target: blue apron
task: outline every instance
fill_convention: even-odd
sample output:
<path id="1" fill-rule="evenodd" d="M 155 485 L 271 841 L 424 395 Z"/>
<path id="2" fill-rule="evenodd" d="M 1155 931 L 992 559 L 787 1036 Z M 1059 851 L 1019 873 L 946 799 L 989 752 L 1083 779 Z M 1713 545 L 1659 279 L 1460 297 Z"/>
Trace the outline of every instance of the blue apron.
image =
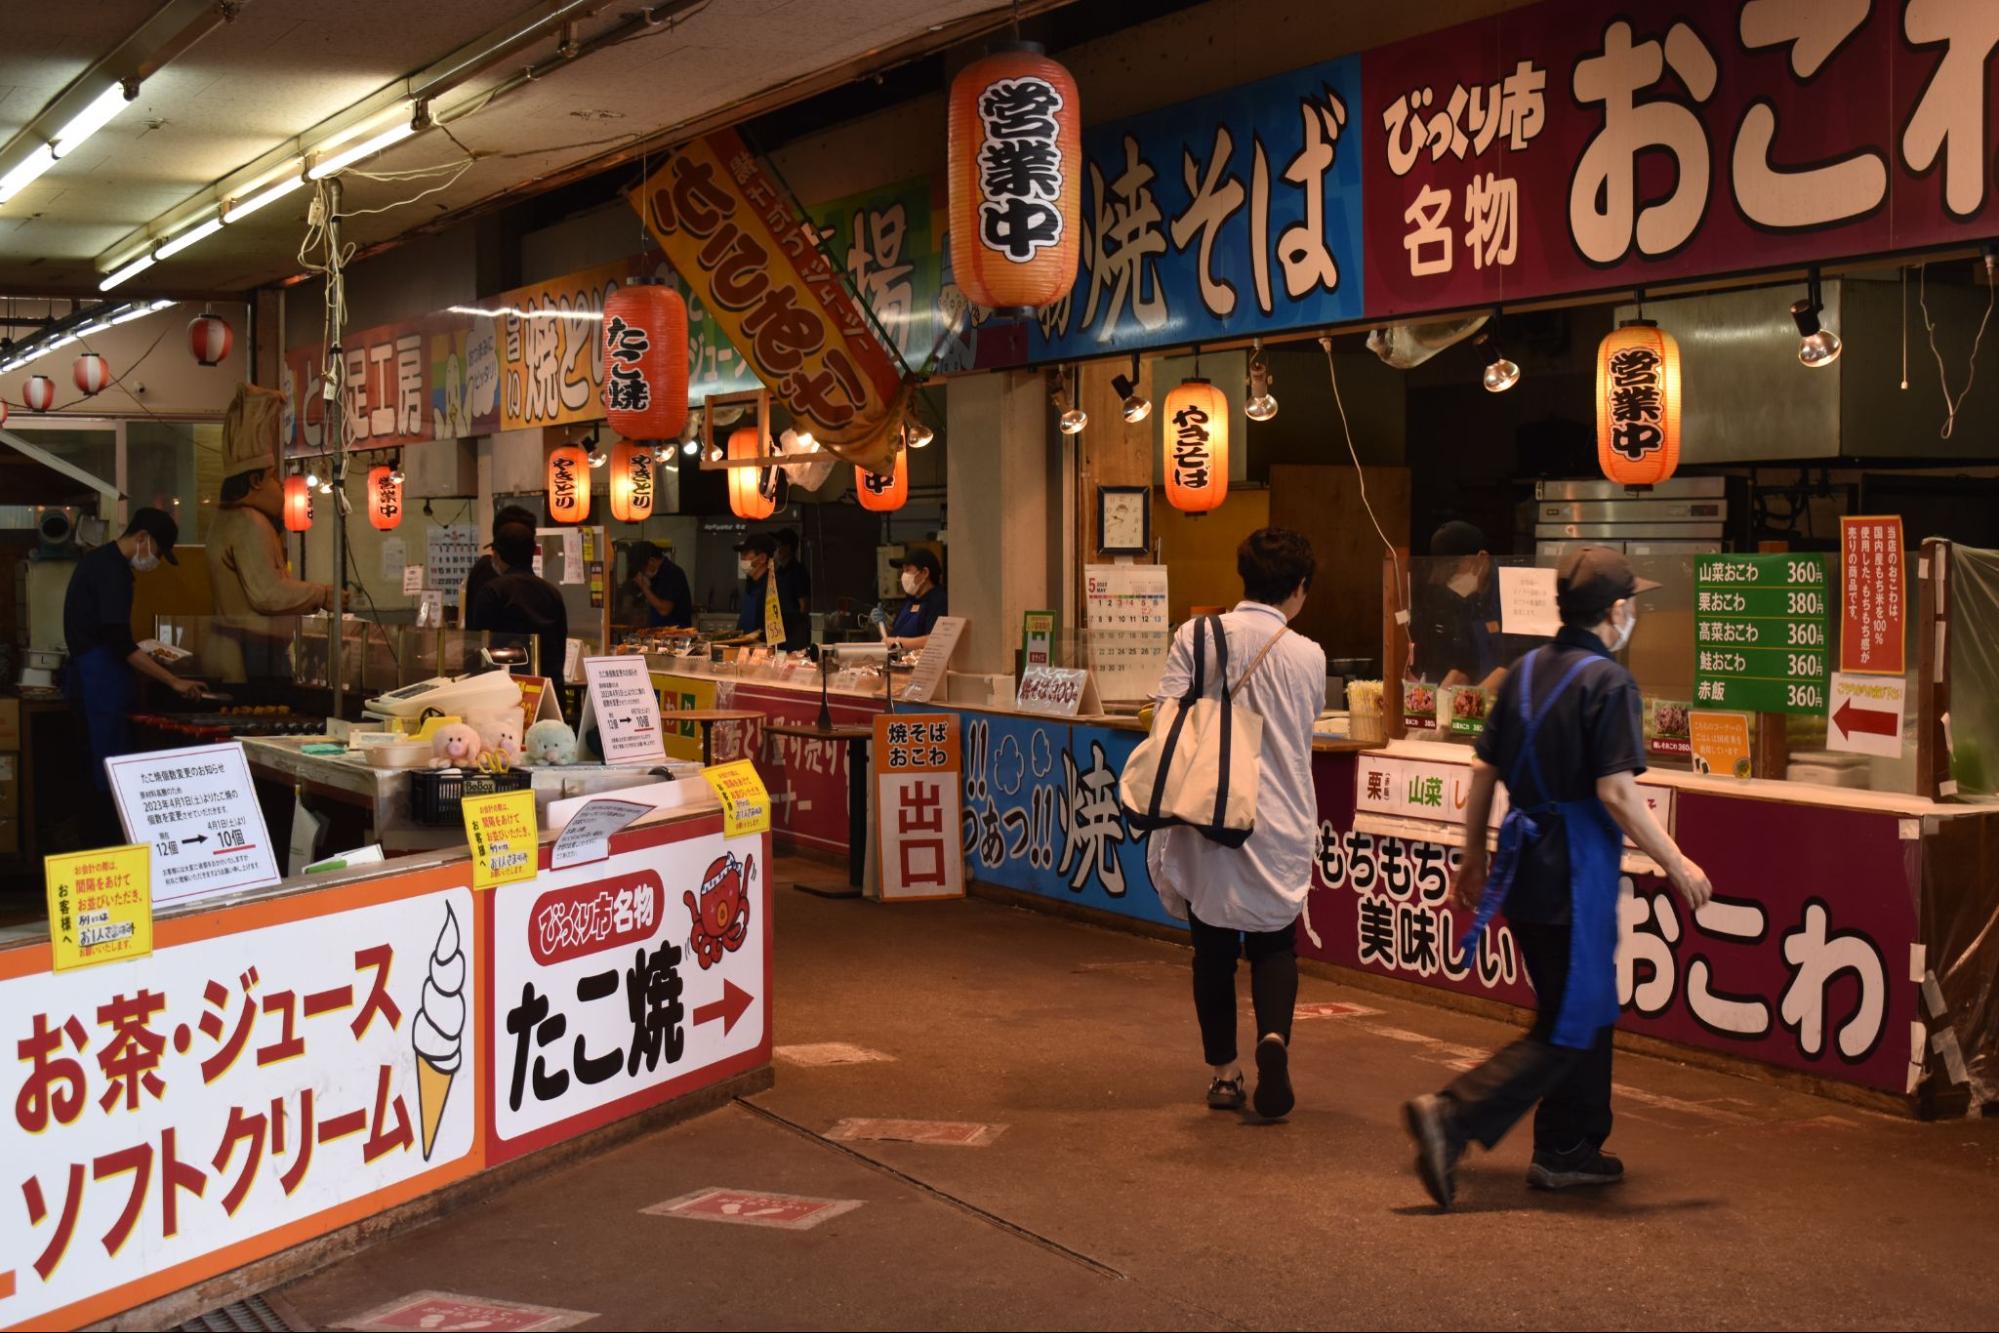
<path id="1" fill-rule="evenodd" d="M 111 648 L 97 646 L 70 660 L 66 683 L 69 700 L 83 716 L 92 763 L 91 774 L 94 787 L 100 793 L 109 794 L 109 785 L 104 760 L 131 752 L 129 715 L 136 698 L 135 674 L 129 663 Z"/>
<path id="2" fill-rule="evenodd" d="M 1551 1039 L 1556 1046 L 1588 1050 L 1602 1029 L 1615 1023 L 1621 1013 L 1616 992 L 1617 909 L 1623 846 L 1621 831 L 1595 794 L 1575 801 L 1528 803 L 1525 792 L 1546 793 L 1536 751 L 1538 732 L 1555 704 L 1596 656 L 1586 654 L 1570 668 L 1538 710 L 1532 710 L 1533 669 L 1539 648 L 1521 660 L 1519 686 L 1522 714 L 1527 720 L 1523 740 L 1506 782 L 1512 804 L 1501 825 L 1490 874 L 1472 923 L 1456 943 L 1462 958 L 1502 906 L 1516 876 L 1524 847 L 1543 832 L 1541 822 L 1551 813 L 1559 813 L 1568 844 L 1571 902 L 1571 934 L 1568 978 Z"/>

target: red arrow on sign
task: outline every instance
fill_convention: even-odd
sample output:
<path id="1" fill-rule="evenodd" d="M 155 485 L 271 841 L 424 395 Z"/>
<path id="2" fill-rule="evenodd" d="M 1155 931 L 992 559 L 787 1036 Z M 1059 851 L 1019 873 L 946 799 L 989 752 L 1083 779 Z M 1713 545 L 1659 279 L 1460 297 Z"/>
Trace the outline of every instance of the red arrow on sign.
<path id="1" fill-rule="evenodd" d="M 705 1024 L 719 1019 L 723 1021 L 725 1036 L 731 1031 L 734 1025 L 753 1001 L 753 996 L 725 978 L 722 998 L 714 1003 L 699 1006 L 694 1010 L 693 1019 L 696 1025 Z"/>
<path id="2" fill-rule="evenodd" d="M 1893 737 L 1899 730 L 1899 718 L 1891 711 L 1858 708 L 1848 699 L 1842 701 L 1831 720 L 1843 735 L 1850 736 L 1856 733 L 1868 733 Z"/>

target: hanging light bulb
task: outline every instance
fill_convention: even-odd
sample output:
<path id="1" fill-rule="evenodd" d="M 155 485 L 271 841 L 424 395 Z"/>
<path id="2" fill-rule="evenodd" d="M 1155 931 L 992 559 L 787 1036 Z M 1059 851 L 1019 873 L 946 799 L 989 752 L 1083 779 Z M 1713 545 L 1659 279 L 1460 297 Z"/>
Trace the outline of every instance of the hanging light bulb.
<path id="1" fill-rule="evenodd" d="M 608 454 L 599 448 L 596 436 L 594 434 L 586 444 L 589 466 L 593 469 L 600 469 L 607 465 L 609 458 Z"/>
<path id="2" fill-rule="evenodd" d="M 1807 368 L 1822 368 L 1830 365 L 1841 356 L 1843 345 L 1837 334 L 1823 327 L 1820 317 L 1822 309 L 1819 271 L 1815 268 L 1809 272 L 1807 297 L 1792 304 L 1790 311 L 1800 335 L 1799 361 Z"/>
<path id="3" fill-rule="evenodd" d="M 1473 341 L 1482 352 L 1486 363 L 1482 375 L 1483 386 L 1489 393 L 1502 393 L 1514 387 L 1521 379 L 1521 371 L 1517 364 L 1504 356 L 1489 331 L 1481 331 Z"/>
<path id="4" fill-rule="evenodd" d="M 322 481 L 318 488 L 321 495 L 332 495 L 334 488 L 331 479 L 327 479 Z"/>
<path id="5" fill-rule="evenodd" d="M 316 471 L 309 467 L 305 474 L 305 482 L 308 488 L 316 488 L 320 486 L 320 479 Z"/>
<path id="6" fill-rule="evenodd" d="M 406 475 L 403 469 L 400 451 L 395 456 L 389 476 L 389 480 L 399 487 L 406 483 Z"/>
<path id="7" fill-rule="evenodd" d="M 907 429 L 907 446 L 911 449 L 921 449 L 927 447 L 934 439 L 934 431 L 919 419 L 910 418 Z"/>
<path id="8" fill-rule="evenodd" d="M 1274 381 L 1264 357 L 1260 339 L 1253 342 L 1253 354 L 1248 367 L 1248 382 L 1244 408 L 1245 415 L 1248 419 L 1261 422 L 1270 420 L 1277 414 L 1278 406 L 1277 400 L 1270 392 L 1270 386 Z"/>
<path id="9" fill-rule="evenodd" d="M 1139 393 L 1136 384 L 1140 374 L 1138 357 L 1135 352 L 1132 357 L 1131 373 L 1127 376 L 1121 374 L 1113 377 L 1112 388 L 1122 399 L 1121 411 L 1124 421 L 1129 424 L 1135 424 L 1144 420 L 1150 415 L 1152 405 L 1150 400 Z"/>
<path id="10" fill-rule="evenodd" d="M 1058 427 L 1064 435 L 1073 435 L 1079 433 L 1087 422 L 1087 415 L 1076 408 L 1069 389 L 1061 371 L 1057 370 L 1048 373 L 1051 385 L 1050 400 L 1058 415 Z"/>
<path id="11" fill-rule="evenodd" d="M 710 447 L 707 459 L 710 463 L 718 463 L 724 461 L 727 455 L 724 446 L 717 444 Z"/>
<path id="12" fill-rule="evenodd" d="M 702 451 L 698 439 L 690 438 L 684 444 L 681 451 L 686 457 L 693 458 L 698 457 Z"/>

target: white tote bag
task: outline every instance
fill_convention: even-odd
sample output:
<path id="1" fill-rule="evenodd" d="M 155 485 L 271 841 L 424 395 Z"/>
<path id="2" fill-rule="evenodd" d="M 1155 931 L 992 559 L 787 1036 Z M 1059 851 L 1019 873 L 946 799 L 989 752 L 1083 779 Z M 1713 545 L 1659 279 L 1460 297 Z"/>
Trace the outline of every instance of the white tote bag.
<path id="1" fill-rule="evenodd" d="M 1235 698 L 1288 627 L 1273 635 L 1232 690 L 1228 683 L 1228 644 L 1220 616 L 1207 616 L 1195 624 L 1192 681 L 1184 697 L 1162 701 L 1147 737 L 1126 761 L 1120 781 L 1120 800 L 1130 825 L 1144 831 L 1184 824 L 1223 846 L 1240 847 L 1253 832 L 1258 789 L 1263 719 Z M 1206 690 L 1206 639 L 1211 631 L 1215 642 L 1214 696 Z"/>

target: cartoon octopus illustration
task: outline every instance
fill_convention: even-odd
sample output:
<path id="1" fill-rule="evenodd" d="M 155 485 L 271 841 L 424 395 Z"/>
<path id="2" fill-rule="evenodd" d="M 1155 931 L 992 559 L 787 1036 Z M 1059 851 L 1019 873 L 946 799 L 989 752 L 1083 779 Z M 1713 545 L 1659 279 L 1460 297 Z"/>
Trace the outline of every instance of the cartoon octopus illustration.
<path id="1" fill-rule="evenodd" d="M 750 890 L 757 875 L 754 857 L 744 861 L 729 853 L 711 863 L 704 876 L 698 904 L 692 891 L 682 895 L 694 922 L 688 945 L 705 970 L 720 962 L 725 952 L 735 952 L 745 942 L 750 913 Z"/>

